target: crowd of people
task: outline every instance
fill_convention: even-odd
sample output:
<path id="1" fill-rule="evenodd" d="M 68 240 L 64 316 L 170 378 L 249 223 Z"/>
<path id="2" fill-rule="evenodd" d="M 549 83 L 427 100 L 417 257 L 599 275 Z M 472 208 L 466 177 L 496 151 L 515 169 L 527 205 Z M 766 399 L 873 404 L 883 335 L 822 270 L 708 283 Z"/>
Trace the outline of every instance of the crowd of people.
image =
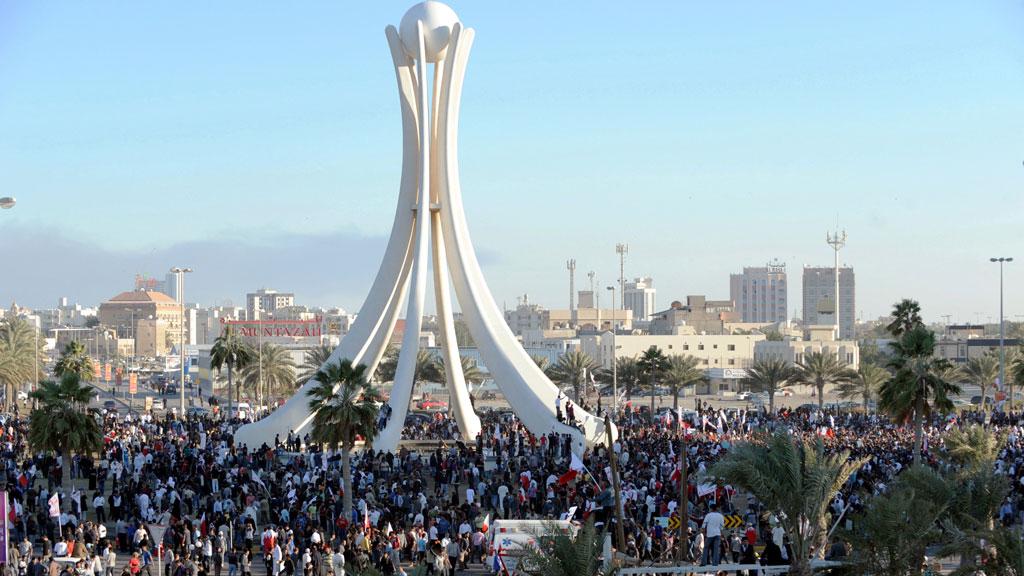
<path id="1" fill-rule="evenodd" d="M 686 436 L 688 537 L 683 547 L 690 559 L 716 564 L 723 559 L 752 563 L 758 550 L 764 564 L 788 564 L 789 544 L 771 511 L 730 487 L 708 483 L 703 474 L 735 444 L 770 426 L 784 426 L 797 436 L 822 439 L 829 450 L 849 450 L 853 456 L 870 458 L 835 497 L 834 515 L 861 508 L 867 495 L 882 492 L 913 459 L 913 432 L 878 415 L 781 409 L 775 416 L 762 411 L 718 410 L 698 400 L 693 409 L 651 418 L 627 403 L 616 417 L 621 434 L 611 449 L 599 444 L 578 459 L 571 454 L 569 436 L 532 434 L 510 413 L 490 412 L 482 415 L 483 432 L 472 440 L 462 440 L 453 420 L 441 413 L 410 425 L 404 437 L 438 440 L 426 450 L 401 449 L 397 454 L 361 450 L 351 456 L 353 493 L 345 494 L 341 455 L 308 445 L 308 435 L 287 434 L 272 446 L 238 446 L 232 440 L 237 421 L 107 414 L 102 452 L 94 455 L 32 453 L 26 442 L 27 420 L 13 416 L 5 419 L 0 439 L 10 508 L 8 573 L 33 576 L 155 576 L 251 576 L 254 568 L 271 576 L 340 576 L 372 567 L 384 575 L 404 573 L 417 564 L 444 576 L 483 562 L 488 553 L 484 519 L 559 519 L 574 511 L 571 519 L 609 527 L 615 519 L 610 454 L 618 454 L 625 553 L 642 563 L 676 558 L 678 533 L 666 521 L 680 512 L 682 437 Z M 1019 416 L 967 414 L 951 419 L 936 417 L 925 429 L 929 456 L 948 427 L 980 421 L 1008 432 L 997 466 L 1016 487 L 999 513 L 1003 523 L 1020 522 L 1024 508 L 1024 430 Z M 741 528 L 726 529 L 722 517 L 735 514 L 743 517 Z M 828 556 L 842 558 L 842 546 L 834 546 Z"/>

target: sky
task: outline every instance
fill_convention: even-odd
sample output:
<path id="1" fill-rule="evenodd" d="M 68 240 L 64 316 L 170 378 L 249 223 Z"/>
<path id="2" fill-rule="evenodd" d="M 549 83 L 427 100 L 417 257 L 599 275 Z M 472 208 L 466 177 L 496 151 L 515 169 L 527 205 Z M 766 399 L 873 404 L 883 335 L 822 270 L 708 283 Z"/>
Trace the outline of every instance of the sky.
<path id="1" fill-rule="evenodd" d="M 729 274 L 778 258 L 789 267 L 791 312 L 799 310 L 801 267 L 832 264 L 825 234 L 838 226 L 850 235 L 840 259 L 857 271 L 857 315 L 874 319 L 903 297 L 916 298 L 930 320 L 974 321 L 998 318 L 998 271 L 989 256 L 1018 256 L 1006 269 L 1006 317 L 1024 314 L 1024 29 L 1024 1 L 956 2 L 451 2 L 464 24 L 477 30 L 462 99 L 459 146 L 463 194 L 473 239 L 497 303 L 513 306 L 518 295 L 550 307 L 568 307 L 566 259 L 577 260 L 577 286 L 592 269 L 603 286 L 619 277 L 615 243 L 627 243 L 626 276 L 652 275 L 660 307 L 693 293 L 728 299 Z M 17 196 L 18 206 L 0 213 L 0 305 L 52 306 L 59 295 L 90 305 L 131 287 L 135 273 L 161 277 L 171 265 L 192 266 L 186 297 L 204 304 L 241 303 L 246 293 L 262 286 L 295 292 L 298 303 L 359 309 L 376 271 L 394 213 L 402 159 L 398 95 L 383 28 L 399 22 L 409 2 L 44 2 L 0 0 L 0 196 Z"/>

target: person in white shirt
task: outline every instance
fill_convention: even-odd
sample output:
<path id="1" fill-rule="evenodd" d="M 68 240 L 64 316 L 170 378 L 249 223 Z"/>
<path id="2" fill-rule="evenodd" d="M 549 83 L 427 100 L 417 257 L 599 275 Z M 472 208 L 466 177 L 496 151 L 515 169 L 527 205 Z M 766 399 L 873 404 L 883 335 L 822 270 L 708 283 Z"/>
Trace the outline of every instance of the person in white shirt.
<path id="1" fill-rule="evenodd" d="M 712 566 L 717 566 L 720 560 L 721 544 L 721 535 L 725 520 L 723 515 L 717 511 L 717 504 L 713 502 L 710 505 L 710 510 L 704 519 L 702 525 L 705 535 L 705 542 L 704 551 L 702 557 L 702 564 L 707 565 L 710 556 Z"/>

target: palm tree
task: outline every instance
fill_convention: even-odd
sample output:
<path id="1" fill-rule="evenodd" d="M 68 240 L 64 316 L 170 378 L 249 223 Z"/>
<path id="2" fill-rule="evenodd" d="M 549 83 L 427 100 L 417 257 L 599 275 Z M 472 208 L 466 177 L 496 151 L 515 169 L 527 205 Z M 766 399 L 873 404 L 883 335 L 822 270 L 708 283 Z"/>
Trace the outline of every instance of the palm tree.
<path id="1" fill-rule="evenodd" d="M 539 549 L 532 549 L 517 567 L 517 572 L 521 571 L 531 576 L 588 576 L 592 575 L 603 576 L 610 573 L 603 570 L 601 562 L 603 535 L 596 530 L 592 518 L 577 532 L 575 539 L 569 534 L 557 532 L 552 536 L 538 539 Z"/>
<path id="2" fill-rule="evenodd" d="M 531 355 L 531 358 L 538 368 L 545 372 L 548 370 L 550 363 L 548 356 L 536 355 Z"/>
<path id="3" fill-rule="evenodd" d="M 641 374 L 646 378 L 647 386 L 651 395 L 651 400 L 650 413 L 653 422 L 655 405 L 655 392 L 658 379 L 664 374 L 668 367 L 668 359 L 659 347 L 652 345 L 642 353 L 637 361 L 637 364 Z"/>
<path id="4" fill-rule="evenodd" d="M 551 379 L 564 386 L 568 386 L 572 388 L 575 402 L 579 404 L 581 401 L 582 391 L 587 379 L 587 374 L 597 369 L 598 365 L 590 356 L 580 350 L 571 350 L 559 356 L 558 361 L 548 369 L 548 374 Z"/>
<path id="5" fill-rule="evenodd" d="M 752 390 L 767 393 L 769 402 L 769 413 L 774 415 L 774 399 L 776 394 L 792 383 L 794 376 L 794 370 L 786 361 L 778 358 L 763 358 L 755 360 L 754 365 L 746 370 L 745 384 Z"/>
<path id="6" fill-rule="evenodd" d="M 466 356 L 460 356 L 460 362 L 465 382 L 471 384 L 478 384 L 482 382 L 484 378 L 476 363 L 473 359 Z M 439 379 L 442 382 L 447 382 L 447 376 L 445 366 L 443 362 L 436 362 Z"/>
<path id="7" fill-rule="evenodd" d="M 794 438 L 788 431 L 781 430 L 759 442 L 739 442 L 712 468 L 711 475 L 748 491 L 764 505 L 765 509 L 775 511 L 789 537 L 793 550 L 790 560 L 790 574 L 808 575 L 812 573 L 809 561 L 812 550 L 822 550 L 827 534 L 826 514 L 835 494 L 868 459 L 851 459 L 848 451 L 827 454 L 823 443 L 818 439 L 812 443 Z"/>
<path id="8" fill-rule="evenodd" d="M 897 338 L 914 328 L 924 324 L 920 315 L 921 309 L 917 301 L 910 299 L 904 299 L 894 305 L 892 314 L 893 320 L 887 327 L 887 331 Z"/>
<path id="9" fill-rule="evenodd" d="M 227 416 L 231 415 L 233 380 L 233 368 L 242 369 L 253 361 L 254 354 L 252 349 L 230 326 L 226 326 L 221 335 L 216 338 L 211 350 L 211 368 L 219 370 L 226 365 L 228 373 L 228 407 Z"/>
<path id="10" fill-rule="evenodd" d="M 75 341 L 67 344 L 55 365 L 53 371 L 55 376 L 62 377 L 68 374 L 76 374 L 82 381 L 91 381 L 94 375 L 94 365 L 91 358 L 87 354 L 84 345 L 79 342 Z"/>
<path id="11" fill-rule="evenodd" d="M 868 411 L 870 402 L 876 395 L 880 387 L 890 376 L 889 372 L 882 367 L 869 362 L 860 363 L 857 373 L 858 377 L 838 383 L 837 389 L 839 396 L 845 399 L 860 398 L 863 403 L 864 411 Z"/>
<path id="12" fill-rule="evenodd" d="M 41 352 L 41 347 L 37 347 L 37 337 L 34 327 L 22 318 L 13 317 L 0 320 L 0 384 L 5 395 L 13 403 L 16 396 L 17 389 L 26 382 L 32 381 L 37 373 L 42 373 L 42 362 L 36 364 L 37 359 L 41 360 L 44 356 Z"/>
<path id="13" fill-rule="evenodd" d="M 874 574 L 880 576 L 904 576 L 908 574 L 919 574 L 927 547 L 936 543 L 942 538 L 941 520 L 948 515 L 953 497 L 951 488 L 944 478 L 927 466 L 911 466 L 899 475 L 887 491 L 871 498 L 866 509 L 854 521 L 855 530 L 851 535 L 853 554 L 849 574 Z"/>
<path id="14" fill-rule="evenodd" d="M 269 397 L 274 390 L 280 391 L 289 389 L 295 384 L 295 364 L 290 354 L 286 349 L 271 343 L 262 343 L 261 351 L 255 354 L 252 362 L 240 369 L 240 375 L 242 385 L 255 389 L 257 398 L 262 399 Z"/>
<path id="15" fill-rule="evenodd" d="M 86 408 L 95 390 L 89 385 L 83 385 L 80 377 L 75 371 L 68 371 L 62 375 L 59 382 L 47 381 L 40 383 L 39 388 L 30 394 L 32 398 L 39 401 L 39 406 L 30 413 L 28 440 L 33 449 L 39 451 L 67 451 L 72 453 L 85 454 L 99 450 L 102 445 L 102 433 L 97 410 Z"/>
<path id="16" fill-rule="evenodd" d="M 890 364 L 895 374 L 879 388 L 879 408 L 900 422 L 907 423 L 912 419 L 915 427 L 915 464 L 920 464 L 923 436 L 923 422 L 933 411 L 948 412 L 953 409 L 951 396 L 961 392 L 958 385 L 943 380 L 941 374 L 949 365 L 948 361 L 934 357 L 935 335 L 923 326 L 916 326 L 902 335 L 899 341 L 891 344 L 894 354 Z"/>
<path id="17" fill-rule="evenodd" d="M 1011 355 L 1007 362 L 1009 366 L 1010 372 L 1008 379 L 1009 388 L 1010 392 L 1009 403 L 1010 410 L 1012 410 L 1015 402 L 1014 393 L 1014 385 L 1020 386 L 1024 390 L 1024 346 L 1018 346 Z"/>
<path id="18" fill-rule="evenodd" d="M 297 385 L 303 385 L 314 376 L 319 370 L 328 360 L 333 350 L 324 344 L 307 351 L 305 355 L 302 363 L 299 367 L 301 371 L 297 374 Z"/>
<path id="19" fill-rule="evenodd" d="M 313 415 L 311 437 L 313 441 L 329 448 L 342 450 L 342 469 L 344 486 L 343 501 L 345 518 L 351 518 L 353 489 L 352 485 L 350 455 L 358 436 L 363 436 L 368 447 L 375 433 L 378 408 L 375 402 L 376 393 L 368 384 L 366 376 L 366 366 L 361 364 L 354 366 L 349 359 L 341 359 L 322 367 L 315 376 L 317 384 L 306 393 L 309 398 L 309 408 Z"/>
<path id="20" fill-rule="evenodd" d="M 999 373 L 999 367 L 997 358 L 990 354 L 985 354 L 987 355 L 969 360 L 967 364 L 962 367 L 962 373 L 966 381 L 980 388 L 982 410 L 986 411 L 990 408 L 987 393 L 990 388 L 995 386 Z"/>
<path id="21" fill-rule="evenodd" d="M 668 358 L 668 366 L 664 374 L 664 382 L 672 389 L 673 401 L 673 413 L 678 410 L 679 391 L 689 385 L 709 381 L 703 369 L 698 368 L 699 359 L 691 355 L 673 355 Z"/>
<path id="22" fill-rule="evenodd" d="M 819 411 L 823 406 L 825 386 L 834 386 L 843 382 L 851 381 L 857 379 L 857 373 L 846 365 L 840 362 L 836 356 L 830 353 L 818 352 L 812 352 L 806 354 L 803 360 L 795 364 L 795 382 L 814 386 L 817 390 Z"/>

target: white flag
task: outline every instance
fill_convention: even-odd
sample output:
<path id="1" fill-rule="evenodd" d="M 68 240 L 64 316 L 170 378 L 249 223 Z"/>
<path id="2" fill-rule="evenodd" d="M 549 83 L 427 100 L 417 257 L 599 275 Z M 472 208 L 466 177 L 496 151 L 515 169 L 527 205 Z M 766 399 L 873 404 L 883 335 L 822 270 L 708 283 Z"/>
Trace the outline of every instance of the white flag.
<path id="1" fill-rule="evenodd" d="M 585 469 L 584 465 L 582 461 L 575 453 L 571 453 L 570 469 L 579 472 Z"/>
<path id="2" fill-rule="evenodd" d="M 57 493 L 54 493 L 48 500 L 49 513 L 49 517 L 52 518 L 59 517 L 61 513 L 59 503 L 59 497 Z"/>

